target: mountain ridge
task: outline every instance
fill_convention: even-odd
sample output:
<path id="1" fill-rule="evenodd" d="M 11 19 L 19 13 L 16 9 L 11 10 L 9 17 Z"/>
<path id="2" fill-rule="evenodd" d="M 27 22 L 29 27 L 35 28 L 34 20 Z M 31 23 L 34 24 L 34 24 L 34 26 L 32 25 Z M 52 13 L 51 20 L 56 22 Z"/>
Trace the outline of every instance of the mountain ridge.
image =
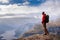
<path id="1" fill-rule="evenodd" d="M 27 37 L 18 38 L 17 40 L 60 40 L 60 36 L 55 35 L 51 34 L 47 35 L 40 34 L 37 34 Z"/>

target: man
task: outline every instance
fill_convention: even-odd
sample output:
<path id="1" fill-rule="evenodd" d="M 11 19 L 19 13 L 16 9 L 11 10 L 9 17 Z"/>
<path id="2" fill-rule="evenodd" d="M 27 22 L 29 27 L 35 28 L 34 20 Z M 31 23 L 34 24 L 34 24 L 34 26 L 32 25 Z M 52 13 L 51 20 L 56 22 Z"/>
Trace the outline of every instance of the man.
<path id="1" fill-rule="evenodd" d="M 45 35 L 49 34 L 46 27 L 46 16 L 45 12 L 42 12 L 42 23 L 44 30 L 45 34 L 43 35 Z"/>

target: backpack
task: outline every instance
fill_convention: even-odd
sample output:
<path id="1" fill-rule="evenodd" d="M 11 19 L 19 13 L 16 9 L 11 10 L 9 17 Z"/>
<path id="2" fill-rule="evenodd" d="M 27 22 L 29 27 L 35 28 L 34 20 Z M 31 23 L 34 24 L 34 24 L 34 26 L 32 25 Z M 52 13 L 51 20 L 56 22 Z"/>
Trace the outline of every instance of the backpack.
<path id="1" fill-rule="evenodd" d="M 50 22 L 49 21 L 49 15 L 46 15 L 46 23 Z"/>

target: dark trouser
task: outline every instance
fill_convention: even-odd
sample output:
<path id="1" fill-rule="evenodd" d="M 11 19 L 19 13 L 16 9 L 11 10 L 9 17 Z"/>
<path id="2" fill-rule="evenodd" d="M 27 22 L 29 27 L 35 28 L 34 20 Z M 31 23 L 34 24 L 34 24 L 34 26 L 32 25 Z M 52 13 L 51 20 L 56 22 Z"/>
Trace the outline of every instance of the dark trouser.
<path id="1" fill-rule="evenodd" d="M 45 35 L 49 34 L 48 31 L 46 27 L 46 23 L 42 23 L 44 28 Z"/>

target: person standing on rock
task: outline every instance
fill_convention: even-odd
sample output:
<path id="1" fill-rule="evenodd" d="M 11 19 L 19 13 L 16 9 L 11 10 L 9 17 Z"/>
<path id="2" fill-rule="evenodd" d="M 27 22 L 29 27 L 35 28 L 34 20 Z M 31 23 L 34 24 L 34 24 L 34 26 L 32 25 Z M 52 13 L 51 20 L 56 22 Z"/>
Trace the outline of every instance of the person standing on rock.
<path id="1" fill-rule="evenodd" d="M 49 21 L 49 15 L 46 15 L 45 12 L 42 12 L 42 23 L 44 30 L 45 34 L 44 35 L 50 34 L 49 33 L 46 27 L 46 23 L 50 22 Z"/>

